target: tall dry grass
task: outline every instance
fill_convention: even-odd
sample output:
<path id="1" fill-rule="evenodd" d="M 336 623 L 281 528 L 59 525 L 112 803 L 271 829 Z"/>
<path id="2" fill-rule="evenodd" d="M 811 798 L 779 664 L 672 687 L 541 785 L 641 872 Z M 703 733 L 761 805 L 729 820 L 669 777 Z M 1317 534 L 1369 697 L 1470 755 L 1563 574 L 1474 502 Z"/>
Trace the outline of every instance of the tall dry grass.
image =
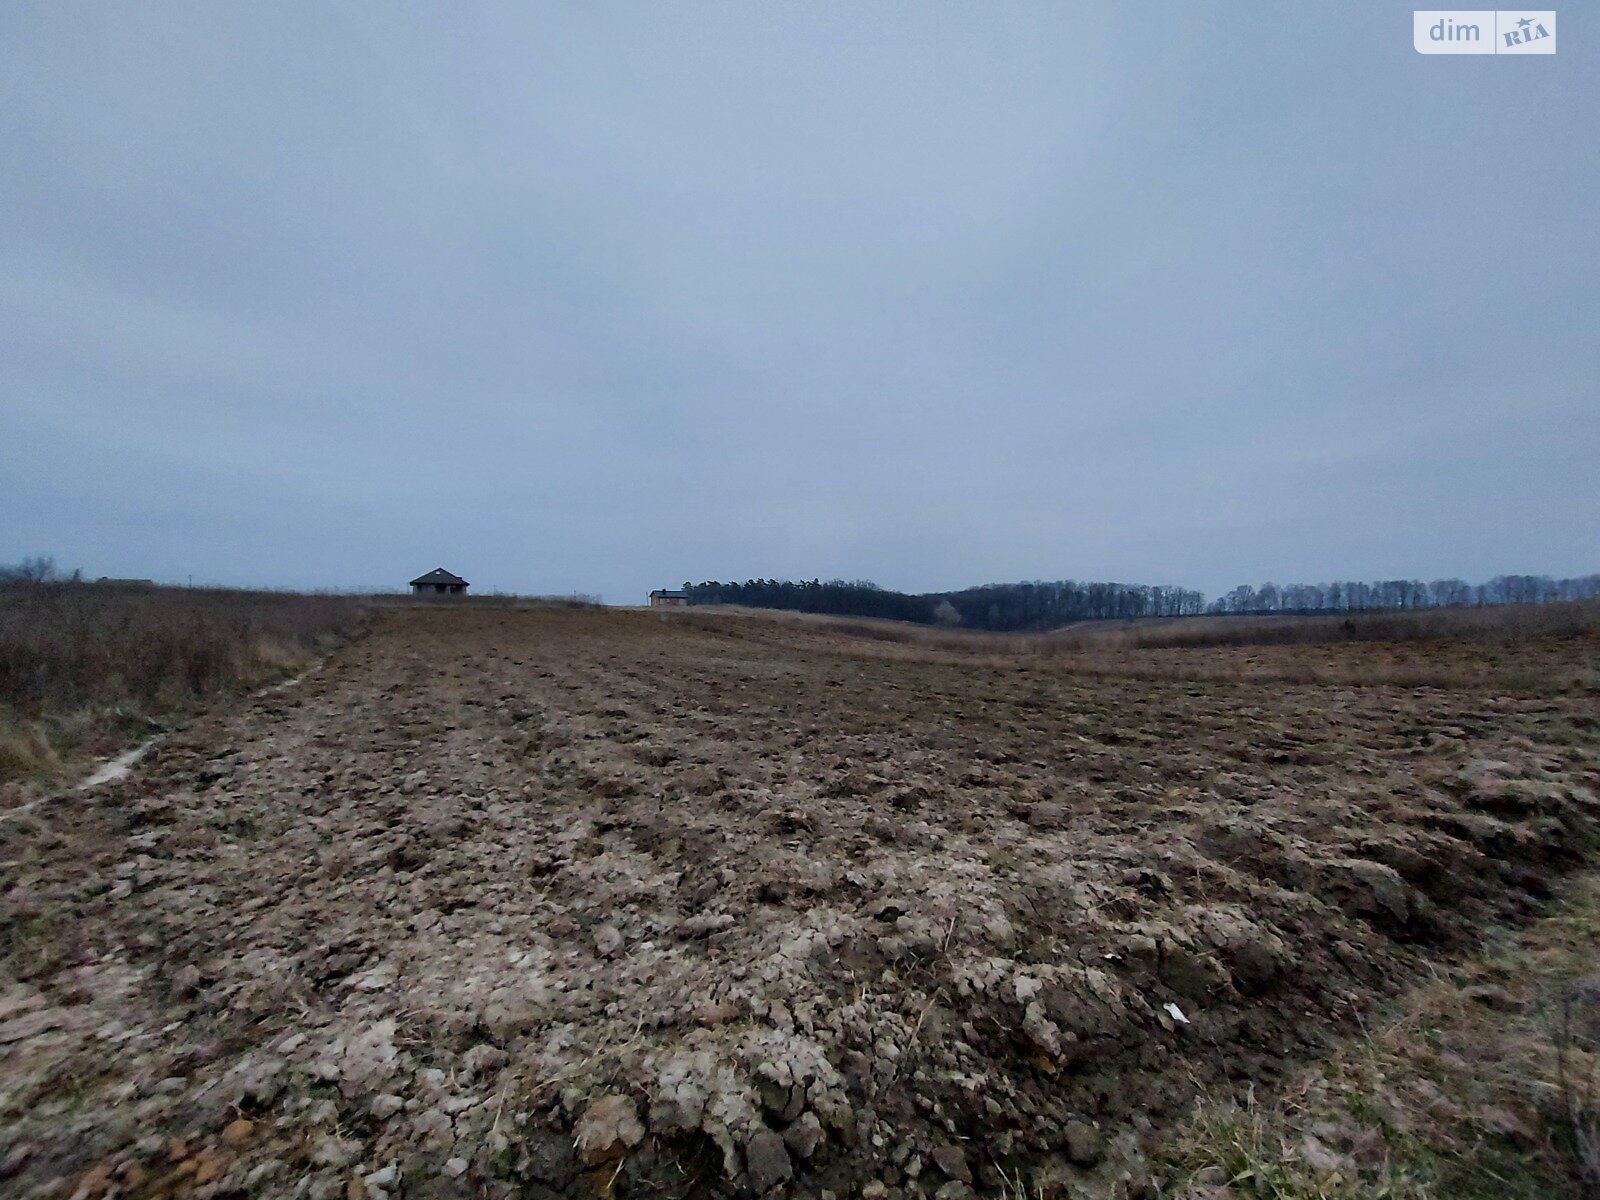
<path id="1" fill-rule="evenodd" d="M 1211 616 L 1075 626 L 1049 635 L 1055 642 L 1087 649 L 1145 649 L 1226 646 L 1331 644 L 1355 642 L 1406 642 L 1445 639 L 1519 639 L 1536 636 L 1571 636 L 1600 632 L 1600 602 L 1587 600 L 1560 603 L 1386 611 L 1340 614 Z"/>
<path id="2" fill-rule="evenodd" d="M 1362 686 L 1494 688 L 1537 693 L 1576 690 L 1600 693 L 1600 601 L 1337 615 L 1216 616 L 1087 622 L 1043 634 L 995 633 L 931 627 L 897 621 L 715 606 L 663 612 L 663 617 L 739 638 L 779 638 L 805 635 L 845 639 L 880 656 L 964 661 L 982 665 L 1040 667 L 1107 676 L 1203 683 L 1268 682 Z"/>
<path id="3" fill-rule="evenodd" d="M 1064 652 L 1290 645 L 1333 645 L 1364 642 L 1407 642 L 1466 639 L 1520 640 L 1536 637 L 1600 634 L 1600 601 L 1589 600 L 1546 604 L 1334 614 L 1228 615 L 1083 622 L 1045 633 L 1001 633 L 944 628 L 876 618 L 843 617 L 731 606 L 709 606 L 680 610 L 677 618 L 714 625 L 722 615 L 756 616 L 772 621 L 846 636 L 961 653 L 1045 655 Z"/>
<path id="4" fill-rule="evenodd" d="M 0 778 L 49 772 L 77 754 L 106 750 L 162 714 L 183 710 L 219 693 L 260 684 L 297 668 L 357 629 L 365 603 L 357 597 L 107 584 L 14 582 L 0 586 Z"/>
<path id="5" fill-rule="evenodd" d="M 537 595 L 503 592 L 491 592 L 480 594 L 452 595 L 418 595 L 394 593 L 378 593 L 366 597 L 372 605 L 387 608 L 433 608 L 447 610 L 454 608 L 467 609 L 498 608 L 529 610 L 554 607 L 590 609 L 605 608 L 604 601 L 599 595 L 579 592 Z"/>

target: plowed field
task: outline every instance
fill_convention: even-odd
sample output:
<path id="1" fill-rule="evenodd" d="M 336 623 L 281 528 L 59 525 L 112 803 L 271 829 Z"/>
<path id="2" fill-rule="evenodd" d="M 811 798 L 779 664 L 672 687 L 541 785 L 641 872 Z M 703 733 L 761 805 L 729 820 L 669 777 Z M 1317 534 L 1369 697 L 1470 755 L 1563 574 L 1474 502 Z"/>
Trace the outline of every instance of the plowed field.
<path id="1" fill-rule="evenodd" d="M 1282 1062 L 1310 1057 L 1428 963 L 1466 948 L 1488 923 L 1522 919 L 1592 852 L 1600 809 L 1595 695 L 1531 688 L 1514 652 L 1516 687 L 1434 688 L 1085 674 L 1062 662 L 970 661 L 763 619 L 574 609 L 397 610 L 298 684 L 197 722 L 155 747 L 124 780 L 46 796 L 14 788 L 0 824 L 0 1190 L 22 1195 L 523 1196 L 989 1196 L 1020 1176 L 1052 1187 L 1141 1194 L 1143 1150 L 1204 1080 L 1271 1081 Z M 1578 639 L 1529 648 L 1527 662 L 1596 666 L 1600 645 Z M 1308 647 L 1356 680 L 1384 646 Z M 1465 642 L 1453 653 L 1493 675 Z"/>

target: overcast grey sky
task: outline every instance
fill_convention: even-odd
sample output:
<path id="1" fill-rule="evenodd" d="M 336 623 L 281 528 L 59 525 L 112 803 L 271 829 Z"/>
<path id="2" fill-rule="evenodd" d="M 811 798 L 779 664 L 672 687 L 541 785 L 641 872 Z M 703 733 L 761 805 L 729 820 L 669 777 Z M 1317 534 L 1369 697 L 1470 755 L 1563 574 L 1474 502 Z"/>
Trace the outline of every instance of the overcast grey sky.
<path id="1" fill-rule="evenodd" d="M 392 586 L 437 565 L 501 590 L 597 592 L 616 602 L 693 578 L 858 576 L 912 591 L 1038 577 L 1181 583 L 1215 594 L 1238 582 L 1600 571 L 1600 149 L 1600 26 L 1587 7 L 1562 9 L 1556 57 L 1422 57 L 1412 50 L 1411 8 L 1392 3 L 841 3 L 187 4 L 9 2 L 0 24 L 0 562 L 41 551 L 93 574 L 298 586 Z"/>

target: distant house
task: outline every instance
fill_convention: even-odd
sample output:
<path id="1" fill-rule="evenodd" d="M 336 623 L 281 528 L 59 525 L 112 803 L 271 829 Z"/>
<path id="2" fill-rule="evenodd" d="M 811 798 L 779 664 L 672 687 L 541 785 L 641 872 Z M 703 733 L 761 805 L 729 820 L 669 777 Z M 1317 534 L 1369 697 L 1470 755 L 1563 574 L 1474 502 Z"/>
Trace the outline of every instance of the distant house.
<path id="1" fill-rule="evenodd" d="M 649 595 L 649 602 L 651 607 L 672 607 L 687 606 L 689 602 L 688 592 L 681 590 L 663 590 L 659 589 L 652 591 Z"/>
<path id="2" fill-rule="evenodd" d="M 469 586 L 466 580 L 442 568 L 437 568 L 409 582 L 409 586 L 413 595 L 457 595 L 464 594 Z"/>

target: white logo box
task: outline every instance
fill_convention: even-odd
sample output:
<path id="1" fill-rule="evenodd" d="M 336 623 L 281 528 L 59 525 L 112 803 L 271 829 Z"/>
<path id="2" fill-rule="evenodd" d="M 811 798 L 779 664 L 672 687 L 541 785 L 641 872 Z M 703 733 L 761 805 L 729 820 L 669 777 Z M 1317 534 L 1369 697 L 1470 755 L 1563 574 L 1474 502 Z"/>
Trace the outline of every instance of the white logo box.
<path id="1" fill-rule="evenodd" d="M 1421 54 L 1554 54 L 1556 50 L 1556 12 L 1552 10 L 1415 10 L 1414 15 L 1414 48 Z"/>

